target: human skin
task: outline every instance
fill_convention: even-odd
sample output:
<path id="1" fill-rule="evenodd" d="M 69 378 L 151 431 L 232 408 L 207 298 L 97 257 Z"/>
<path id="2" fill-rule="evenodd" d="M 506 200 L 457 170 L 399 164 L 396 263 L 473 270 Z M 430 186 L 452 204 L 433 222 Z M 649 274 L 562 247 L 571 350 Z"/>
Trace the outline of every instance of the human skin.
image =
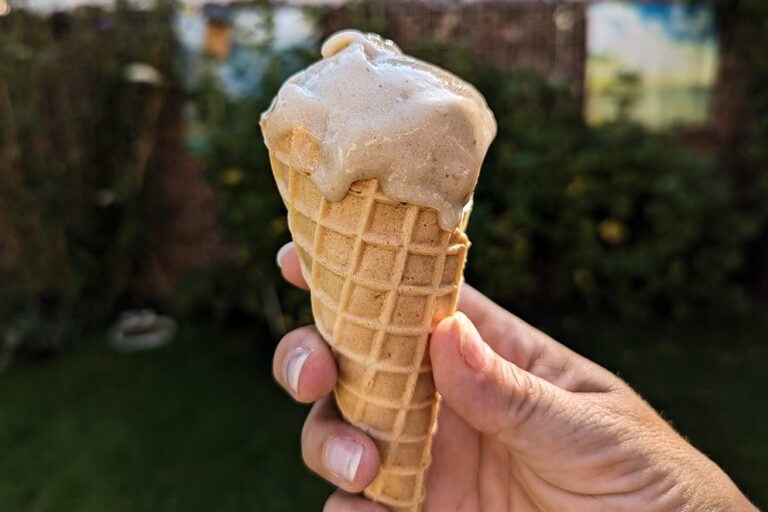
<path id="1" fill-rule="evenodd" d="M 436 387 L 443 396 L 423 512 L 611 511 L 757 511 L 717 464 L 690 445 L 623 381 L 598 365 L 582 357 L 493 303 L 472 287 L 463 286 L 457 315 L 444 319 L 432 332 L 430 351 Z M 336 366 L 330 349 L 312 325 L 292 331 L 281 340 L 272 364 L 276 380 L 299 402 L 315 403 L 304 425 L 301 442 L 303 458 L 309 468 L 339 488 L 327 501 L 323 512 L 383 512 L 387 509 L 355 495 L 372 482 L 378 470 L 379 456 L 372 439 L 339 418 L 331 395 L 336 379 Z M 306 289 L 295 251 L 290 243 L 278 253 L 278 263 L 287 281 Z"/>

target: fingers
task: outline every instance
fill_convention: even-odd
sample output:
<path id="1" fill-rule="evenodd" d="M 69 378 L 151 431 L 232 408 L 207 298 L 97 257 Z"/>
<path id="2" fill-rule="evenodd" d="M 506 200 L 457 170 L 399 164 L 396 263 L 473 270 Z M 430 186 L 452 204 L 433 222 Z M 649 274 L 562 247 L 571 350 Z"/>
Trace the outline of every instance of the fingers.
<path id="1" fill-rule="evenodd" d="M 328 498 L 322 512 L 387 512 L 387 509 L 363 498 L 358 496 L 352 495 L 343 491 L 337 491 Z"/>
<path id="2" fill-rule="evenodd" d="M 539 350 L 540 341 L 532 335 L 533 328 L 522 320 L 503 309 L 471 286 L 464 284 L 461 289 L 458 307 L 474 324 L 480 333 L 488 342 L 496 352 L 506 359 L 514 363 L 522 368 L 526 368 L 533 354 Z"/>
<path id="3" fill-rule="evenodd" d="M 277 264 L 286 280 L 299 288 L 308 289 L 309 287 L 302 273 L 298 256 L 293 242 L 289 242 L 280 249 L 277 254 Z"/>
<path id="4" fill-rule="evenodd" d="M 288 391 L 295 400 L 306 403 L 313 402 L 330 393 L 335 385 L 337 375 L 335 362 L 331 350 L 313 326 L 307 326 L 295 330 L 285 335 L 278 345 L 273 360 L 273 374 L 278 383 Z"/>
<path id="5" fill-rule="evenodd" d="M 314 327 L 304 327 L 293 331 L 285 336 L 278 345 L 273 362 L 273 372 L 276 380 L 298 401 L 309 402 L 320 400 L 313 408 L 305 423 L 302 435 L 302 452 L 304 460 L 308 467 L 332 483 L 351 492 L 359 492 L 372 481 L 379 469 L 379 454 L 372 440 L 362 432 L 342 421 L 329 394 L 335 385 L 337 375 L 335 363 L 330 349 Z"/>
<path id="6" fill-rule="evenodd" d="M 517 367 L 545 380 L 565 390 L 576 392 L 597 392 L 610 390 L 621 384 L 611 373 L 579 355 L 521 319 L 503 309 L 474 288 L 465 284 L 462 288 L 458 308 L 470 319 L 485 342 L 499 355 Z"/>
<path id="7" fill-rule="evenodd" d="M 443 320 L 434 330 L 430 347 L 433 372 L 437 388 L 448 406 L 479 431 L 496 436 L 515 450 L 526 450 L 532 448 L 526 444 L 536 439 L 546 442 L 552 419 L 556 418 L 559 410 L 571 407 L 571 394 L 503 359 L 491 349 L 471 322 L 465 315 L 458 313 L 453 317 Z M 554 426 L 550 432 L 558 431 Z"/>
<path id="8" fill-rule="evenodd" d="M 380 462 L 378 450 L 372 440 L 362 432 L 341 420 L 333 402 L 333 398 L 329 396 L 324 398 L 314 405 L 305 423 L 302 433 L 302 453 L 304 461 L 309 468 L 328 481 L 349 492 L 359 492 L 372 482 L 379 469 Z"/>

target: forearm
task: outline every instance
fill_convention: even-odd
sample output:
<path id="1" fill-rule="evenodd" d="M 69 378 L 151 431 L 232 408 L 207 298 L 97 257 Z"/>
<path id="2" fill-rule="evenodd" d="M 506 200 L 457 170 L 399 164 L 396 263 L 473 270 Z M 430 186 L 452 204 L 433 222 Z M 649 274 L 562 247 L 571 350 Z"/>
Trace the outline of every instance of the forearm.
<path id="1" fill-rule="evenodd" d="M 688 464 L 683 467 L 681 473 L 678 477 L 680 482 L 677 487 L 683 498 L 685 504 L 681 512 L 753 512 L 758 510 L 746 497 L 720 467 L 700 452 L 691 447 L 691 457 Z"/>

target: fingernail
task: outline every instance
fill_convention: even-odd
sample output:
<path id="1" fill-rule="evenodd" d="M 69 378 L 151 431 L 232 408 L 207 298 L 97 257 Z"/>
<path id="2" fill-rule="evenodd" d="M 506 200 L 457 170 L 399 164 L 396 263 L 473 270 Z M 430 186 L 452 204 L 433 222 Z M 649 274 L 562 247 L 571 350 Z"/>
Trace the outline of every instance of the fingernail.
<path id="1" fill-rule="evenodd" d="M 356 440 L 352 438 L 335 438 L 326 443 L 324 451 L 324 458 L 325 466 L 336 476 L 343 479 L 348 482 L 352 482 L 355 478 L 363 453 L 363 446 Z"/>
<path id="2" fill-rule="evenodd" d="M 279 268 L 282 268 L 282 264 L 281 262 L 283 257 L 293 246 L 293 242 L 288 242 L 279 249 L 276 256 L 276 263 Z"/>
<path id="3" fill-rule="evenodd" d="M 456 318 L 460 327 L 460 352 L 466 364 L 475 371 L 482 371 L 487 365 L 490 355 L 487 347 L 479 335 L 474 327 L 469 321 L 463 313 L 457 313 Z"/>
<path id="4" fill-rule="evenodd" d="M 286 381 L 294 394 L 298 395 L 298 387 L 301 370 L 304 364 L 312 351 L 300 346 L 294 349 L 288 356 L 286 364 Z"/>

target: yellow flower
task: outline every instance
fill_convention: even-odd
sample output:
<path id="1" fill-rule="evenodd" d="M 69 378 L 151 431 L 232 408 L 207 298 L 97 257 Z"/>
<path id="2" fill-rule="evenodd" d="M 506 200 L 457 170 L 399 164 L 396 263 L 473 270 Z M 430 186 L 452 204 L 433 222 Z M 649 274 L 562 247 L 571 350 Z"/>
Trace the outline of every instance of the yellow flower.
<path id="1" fill-rule="evenodd" d="M 222 182 L 227 185 L 234 186 L 240 183 L 243 178 L 243 174 L 240 169 L 234 168 L 228 168 L 222 173 L 221 178 Z"/>
<path id="2" fill-rule="evenodd" d="M 275 235 L 279 235 L 285 232 L 287 225 L 285 217 L 281 216 L 282 217 L 275 218 L 269 225 L 269 229 L 271 233 Z"/>
<path id="3" fill-rule="evenodd" d="M 586 189 L 588 185 L 588 180 L 582 176 L 575 176 L 571 181 L 566 187 L 565 192 L 566 196 L 571 197 L 575 197 L 582 194 Z"/>
<path id="4" fill-rule="evenodd" d="M 239 262 L 243 264 L 248 262 L 251 256 L 251 254 L 247 247 L 240 247 L 236 252 L 236 257 Z"/>
<path id="5" fill-rule="evenodd" d="M 514 257 L 519 261 L 524 261 L 528 259 L 531 250 L 529 240 L 523 235 L 518 235 L 514 237 L 513 250 Z"/>
<path id="6" fill-rule="evenodd" d="M 593 283 L 593 278 L 592 274 L 588 269 L 580 268 L 575 270 L 572 274 L 572 278 L 574 283 L 577 287 L 582 289 L 591 287 Z"/>
<path id="7" fill-rule="evenodd" d="M 684 279 L 685 275 L 685 268 L 684 263 L 678 259 L 673 261 L 670 265 L 668 269 L 668 276 L 675 282 L 680 282 Z"/>
<path id="8" fill-rule="evenodd" d="M 601 238 L 608 244 L 613 245 L 617 245 L 623 242 L 626 237 L 626 228 L 621 222 L 614 219 L 605 219 L 599 223 L 598 230 Z"/>

